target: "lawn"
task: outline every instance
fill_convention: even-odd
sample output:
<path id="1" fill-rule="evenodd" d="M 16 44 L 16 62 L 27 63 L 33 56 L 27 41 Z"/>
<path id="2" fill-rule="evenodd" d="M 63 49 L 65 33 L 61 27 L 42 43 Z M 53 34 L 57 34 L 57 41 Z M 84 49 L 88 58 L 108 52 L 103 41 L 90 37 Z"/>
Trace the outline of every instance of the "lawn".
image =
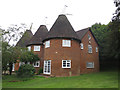
<path id="1" fill-rule="evenodd" d="M 23 78 L 18 78 L 14 75 L 10 76 L 9 75 L 5 76 L 3 76 L 3 84 L 2 82 L 3 88 L 118 88 L 118 72 L 116 71 L 108 71 L 106 72 L 101 72 L 88 74 L 84 74 L 79 76 L 65 77 L 60 77 L 46 78 L 39 76 L 35 76 L 32 78 L 27 79 Z"/>

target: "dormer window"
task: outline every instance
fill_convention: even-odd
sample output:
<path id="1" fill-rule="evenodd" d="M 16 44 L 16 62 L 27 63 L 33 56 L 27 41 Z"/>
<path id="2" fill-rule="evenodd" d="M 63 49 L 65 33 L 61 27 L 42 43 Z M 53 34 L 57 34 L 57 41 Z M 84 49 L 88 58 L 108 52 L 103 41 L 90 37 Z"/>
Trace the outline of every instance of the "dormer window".
<path id="1" fill-rule="evenodd" d="M 88 45 L 88 53 L 92 53 L 92 46 L 90 45 Z"/>
<path id="2" fill-rule="evenodd" d="M 71 40 L 62 40 L 62 46 L 65 47 L 71 47 Z"/>
<path id="3" fill-rule="evenodd" d="M 34 51 L 40 51 L 40 46 L 34 46 Z"/>
<path id="4" fill-rule="evenodd" d="M 31 46 L 26 47 L 28 48 L 28 51 L 31 51 Z"/>
<path id="5" fill-rule="evenodd" d="M 45 42 L 45 48 L 51 47 L 50 46 L 50 41 L 51 40 Z"/>
<path id="6" fill-rule="evenodd" d="M 81 49 L 83 49 L 83 43 L 79 44 L 81 45 Z"/>

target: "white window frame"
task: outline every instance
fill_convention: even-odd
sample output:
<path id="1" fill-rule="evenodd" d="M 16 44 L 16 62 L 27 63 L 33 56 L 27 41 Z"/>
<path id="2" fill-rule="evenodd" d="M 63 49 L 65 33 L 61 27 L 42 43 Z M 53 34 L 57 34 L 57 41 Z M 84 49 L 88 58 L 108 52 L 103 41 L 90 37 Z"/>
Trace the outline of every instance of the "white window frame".
<path id="1" fill-rule="evenodd" d="M 19 66 L 24 65 L 26 63 L 22 62 L 19 62 Z"/>
<path id="2" fill-rule="evenodd" d="M 62 68 L 66 68 L 71 68 L 71 60 L 62 60 Z M 64 61 L 66 65 L 65 67 L 64 66 Z M 67 65 L 70 64 L 69 67 Z"/>
<path id="3" fill-rule="evenodd" d="M 34 51 L 40 51 L 40 46 L 36 46 L 38 45 L 34 46 Z"/>
<path id="4" fill-rule="evenodd" d="M 71 40 L 62 40 L 62 46 L 65 47 L 71 47 Z"/>
<path id="5" fill-rule="evenodd" d="M 45 48 L 51 47 L 50 46 L 50 40 L 49 40 L 45 42 Z"/>
<path id="6" fill-rule="evenodd" d="M 84 49 L 83 43 L 79 44 L 81 45 L 81 49 Z"/>
<path id="7" fill-rule="evenodd" d="M 92 46 L 90 45 L 88 45 L 88 53 L 92 53 Z"/>
<path id="8" fill-rule="evenodd" d="M 15 63 L 13 63 L 12 67 L 12 71 L 15 71 Z"/>
<path id="9" fill-rule="evenodd" d="M 26 47 L 28 48 L 28 51 L 31 51 L 31 46 Z"/>
<path id="10" fill-rule="evenodd" d="M 44 66 L 43 73 L 46 74 L 51 74 L 51 60 L 44 60 Z M 50 69 L 50 71 L 47 70 Z"/>
<path id="11" fill-rule="evenodd" d="M 37 61 L 33 63 L 33 67 L 40 67 L 40 61 Z M 37 64 L 38 62 L 38 66 Z M 34 66 L 34 64 L 35 64 L 35 65 Z"/>
<path id="12" fill-rule="evenodd" d="M 88 38 L 90 41 L 91 37 L 88 33 Z"/>
<path id="13" fill-rule="evenodd" d="M 87 62 L 86 65 L 87 68 L 94 68 L 94 62 Z M 89 63 L 91 66 L 88 66 Z"/>
<path id="14" fill-rule="evenodd" d="M 98 47 L 96 47 L 96 52 L 98 52 Z"/>

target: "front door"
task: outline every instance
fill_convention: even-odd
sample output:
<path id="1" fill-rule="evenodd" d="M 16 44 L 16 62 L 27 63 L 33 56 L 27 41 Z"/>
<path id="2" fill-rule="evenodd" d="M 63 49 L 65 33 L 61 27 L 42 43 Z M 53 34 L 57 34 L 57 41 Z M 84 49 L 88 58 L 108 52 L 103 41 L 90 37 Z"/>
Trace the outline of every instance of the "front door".
<path id="1" fill-rule="evenodd" d="M 42 73 L 47 74 L 51 74 L 51 60 L 45 60 L 44 63 L 44 72 Z"/>

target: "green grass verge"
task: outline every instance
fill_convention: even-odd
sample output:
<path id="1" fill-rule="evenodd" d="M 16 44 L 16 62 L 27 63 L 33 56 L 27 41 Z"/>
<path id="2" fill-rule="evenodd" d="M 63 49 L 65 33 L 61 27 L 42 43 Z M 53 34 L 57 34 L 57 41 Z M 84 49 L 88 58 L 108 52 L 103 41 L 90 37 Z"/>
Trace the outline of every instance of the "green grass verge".
<path id="1" fill-rule="evenodd" d="M 66 77 L 62 77 L 46 78 L 38 76 L 34 76 L 33 78 L 18 78 L 15 76 L 14 75 L 10 76 L 9 75 L 7 76 L 3 76 L 3 84 L 2 82 L 3 88 L 118 88 L 118 72 L 116 71 L 110 71 L 106 72 L 101 72 L 88 74 L 84 74 L 79 76 Z M 17 82 L 8 82 L 10 81 L 19 81 Z"/>

